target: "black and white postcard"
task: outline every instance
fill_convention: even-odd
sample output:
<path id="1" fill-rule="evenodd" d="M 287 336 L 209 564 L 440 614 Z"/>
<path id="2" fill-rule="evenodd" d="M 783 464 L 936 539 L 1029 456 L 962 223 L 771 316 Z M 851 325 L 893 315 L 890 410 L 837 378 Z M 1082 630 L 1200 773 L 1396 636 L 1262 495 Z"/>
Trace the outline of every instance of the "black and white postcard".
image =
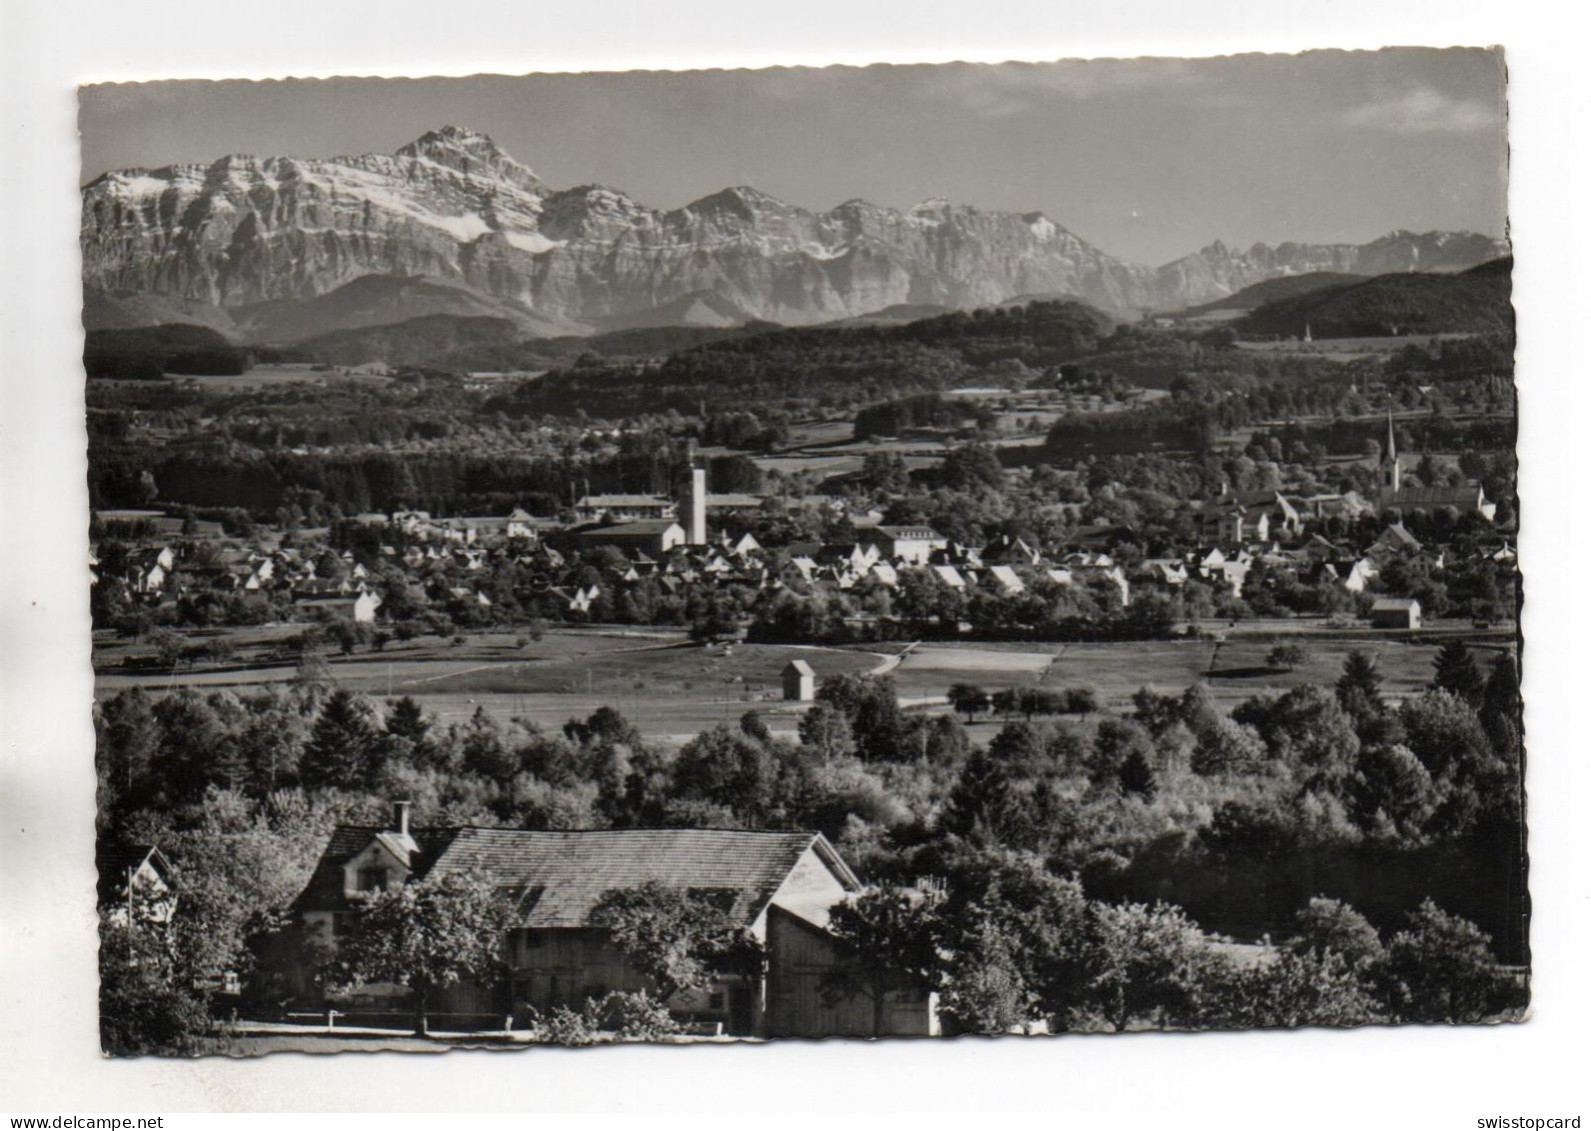
<path id="1" fill-rule="evenodd" d="M 1402 48 L 1226 58 L 87 86 L 80 92 L 82 281 L 96 748 L 101 1047 L 116 1055 L 1010 1035 L 1498 1022 L 1524 1017 L 1530 986 L 1506 107 L 1502 50 Z"/>

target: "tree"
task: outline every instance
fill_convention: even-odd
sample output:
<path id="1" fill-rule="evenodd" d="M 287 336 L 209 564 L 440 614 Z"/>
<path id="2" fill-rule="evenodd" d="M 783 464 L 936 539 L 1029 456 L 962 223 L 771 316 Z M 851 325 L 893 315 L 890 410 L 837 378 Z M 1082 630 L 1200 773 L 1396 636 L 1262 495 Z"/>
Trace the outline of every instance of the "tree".
<path id="1" fill-rule="evenodd" d="M 690 638 L 697 643 L 708 643 L 737 637 L 742 631 L 741 611 L 738 605 L 726 594 L 716 589 L 708 591 L 702 600 L 690 627 Z"/>
<path id="2" fill-rule="evenodd" d="M 1498 967 L 1490 949 L 1490 938 L 1471 922 L 1446 913 L 1428 899 L 1415 911 L 1410 913 L 1407 928 L 1397 933 L 1388 944 L 1385 968 L 1385 991 L 1388 1004 L 1399 1020 L 1424 1023 L 1442 1022 L 1469 1023 L 1490 1019 L 1519 1004 L 1510 978 Z"/>
<path id="3" fill-rule="evenodd" d="M 667 886 L 658 880 L 637 886 L 606 891 L 590 915 L 592 925 L 607 931 L 611 942 L 639 972 L 652 980 L 664 1004 L 681 991 L 703 988 L 718 974 L 744 971 L 758 961 L 759 949 L 754 939 L 721 906 L 705 896 Z"/>
<path id="4" fill-rule="evenodd" d="M 773 740 L 772 733 L 758 711 L 753 708 L 743 713 L 739 721 L 740 732 L 754 741 L 765 745 Z"/>
<path id="5" fill-rule="evenodd" d="M 941 829 L 981 845 L 1037 851 L 1046 850 L 1069 831 L 1071 803 L 1065 792 L 1063 769 L 1049 746 L 1050 727 L 1015 721 L 1004 726 L 985 749 L 973 749 L 951 789 L 940 821 Z"/>
<path id="6" fill-rule="evenodd" d="M 903 749 L 901 738 L 904 726 L 894 683 L 889 677 L 839 675 L 825 678 L 819 686 L 815 698 L 816 703 L 828 703 L 842 712 L 849 721 L 858 756 L 867 761 L 902 761 L 910 752 Z"/>
<path id="7" fill-rule="evenodd" d="M 1264 765 L 1267 755 L 1265 743 L 1253 727 L 1245 725 L 1232 718 L 1222 715 L 1195 730 L 1196 744 L 1191 757 L 1191 768 L 1200 775 L 1241 774 L 1255 773 Z"/>
<path id="8" fill-rule="evenodd" d="M 1434 661 L 1435 669 L 1434 687 L 1449 692 L 1478 710 L 1484 701 L 1487 680 L 1481 673 L 1473 655 L 1462 640 L 1452 640 L 1442 645 Z"/>
<path id="9" fill-rule="evenodd" d="M 1499 755 L 1512 764 L 1517 763 L 1522 739 L 1522 707 L 1517 668 L 1512 654 L 1504 654 L 1495 661 L 1487 681 L 1481 711 L 1482 721 Z"/>
<path id="10" fill-rule="evenodd" d="M 279 925 L 282 911 L 302 889 L 305 877 L 312 871 L 328 829 L 322 817 L 287 804 L 259 805 L 241 793 L 211 787 L 197 804 L 183 812 L 183 827 L 163 834 L 160 838 L 173 863 L 171 886 L 178 893 L 171 919 L 173 946 L 187 982 L 215 979 L 229 971 L 247 974 L 253 961 L 250 943 Z"/>
<path id="11" fill-rule="evenodd" d="M 1302 645 L 1294 643 L 1283 643 L 1272 648 L 1267 656 L 1267 665 L 1274 669 L 1279 668 L 1290 672 L 1307 661 L 1308 657 L 1307 651 Z"/>
<path id="12" fill-rule="evenodd" d="M 1126 762 L 1135 751 L 1141 755 L 1145 766 L 1149 766 L 1155 751 L 1153 739 L 1146 728 L 1132 719 L 1105 718 L 1098 724 L 1093 745 L 1087 760 L 1091 780 L 1096 784 L 1106 784 L 1118 779 Z"/>
<path id="13" fill-rule="evenodd" d="M 936 471 L 939 484 L 954 491 L 973 491 L 983 488 L 998 489 L 1004 484 L 1005 474 L 997 453 L 988 445 L 976 443 L 960 447 L 949 453 Z"/>
<path id="14" fill-rule="evenodd" d="M 279 788 L 295 783 L 298 778 L 298 765 L 305 737 L 303 719 L 297 712 L 272 706 L 252 718 L 236 737 L 237 750 L 246 771 L 248 791 L 255 797 L 267 797 Z"/>
<path id="15" fill-rule="evenodd" d="M 1382 679 L 1374 661 L 1368 654 L 1354 649 L 1345 660 L 1342 673 L 1336 685 L 1338 700 L 1352 712 L 1356 703 L 1361 700 L 1377 713 L 1382 710 L 1380 687 Z"/>
<path id="16" fill-rule="evenodd" d="M 1350 715 L 1328 691 L 1311 683 L 1294 687 L 1275 699 L 1261 697 L 1244 704 L 1232 714 L 1236 721 L 1252 724 L 1265 744 L 1270 758 L 1285 762 L 1313 782 L 1325 783 L 1334 789 L 1351 774 L 1361 745 Z"/>
<path id="17" fill-rule="evenodd" d="M 468 979 L 486 983 L 501 971 L 504 933 L 512 923 L 513 906 L 489 883 L 475 877 L 451 874 L 406 884 L 365 897 L 351 932 L 340 939 L 330 975 L 334 981 L 357 986 L 374 982 L 406 986 L 413 995 L 415 1033 L 424 1037 L 428 1030 L 428 1005 L 433 993 Z"/>
<path id="18" fill-rule="evenodd" d="M 99 1022 L 102 1051 L 113 1056 L 191 1054 L 197 1051 L 211 1027 L 202 995 L 194 991 L 191 977 L 186 976 L 174 942 L 172 924 L 149 893 L 139 891 L 135 886 L 129 906 L 101 913 L 99 961 Z"/>
<path id="19" fill-rule="evenodd" d="M 1112 905 L 1093 903 L 1089 935 L 1089 968 L 1088 1001 L 1115 1031 L 1123 1031 L 1135 1021 L 1156 1021 L 1163 1027 L 1195 1019 L 1207 981 L 1212 953 L 1200 930 L 1179 908 L 1161 903 Z"/>
<path id="20" fill-rule="evenodd" d="M 1474 709 L 1453 694 L 1443 690 L 1433 690 L 1403 703 L 1399 712 L 1409 748 L 1431 773 L 1434 779 L 1457 778 L 1468 784 L 1478 784 L 1476 779 L 1495 774 L 1502 766 Z"/>
<path id="21" fill-rule="evenodd" d="M 189 687 L 156 701 L 153 708 L 162 735 L 161 746 L 149 776 L 150 783 L 158 788 L 167 802 L 188 802 L 202 796 L 206 788 L 218 780 L 217 770 L 223 762 L 230 762 L 234 738 L 217 708 L 225 699 L 216 695 L 205 697 Z"/>
<path id="22" fill-rule="evenodd" d="M 853 995 L 869 998 L 873 1008 L 873 1035 L 884 1036 L 887 1001 L 891 994 L 932 991 L 940 980 L 941 899 L 937 894 L 917 892 L 900 887 L 874 887 L 831 910 L 829 930 L 843 952 L 840 966 L 822 976 L 820 993 L 831 1006 Z"/>
<path id="23" fill-rule="evenodd" d="M 519 769 L 517 754 L 505 743 L 501 729 L 495 718 L 487 712 L 483 706 L 478 706 L 467 724 L 461 731 L 460 753 L 461 765 L 466 772 L 499 782 L 507 782 Z"/>
<path id="24" fill-rule="evenodd" d="M 1089 909 L 1078 880 L 1057 877 L 1036 854 L 998 851 L 969 851 L 952 860 L 948 899 L 941 917 L 946 925 L 944 944 L 951 954 L 947 977 L 946 1008 L 959 1025 L 982 1031 L 1007 1031 L 1016 1025 L 1047 1019 L 1060 1028 L 1082 1002 L 1085 980 Z"/>
<path id="25" fill-rule="evenodd" d="M 1136 794 L 1147 800 L 1153 798 L 1157 787 L 1156 777 L 1142 749 L 1133 746 L 1129 751 L 1118 773 L 1118 782 L 1124 794 Z"/>
<path id="26" fill-rule="evenodd" d="M 1013 942 L 1001 932 L 997 924 L 985 918 L 977 921 L 964 932 L 946 971 L 946 990 L 941 1003 L 942 1010 L 959 1031 L 995 1034 L 1013 1031 L 1032 1023 L 1037 997 L 1029 987 L 1015 957 Z"/>
<path id="27" fill-rule="evenodd" d="M 170 629 L 162 628 L 149 635 L 148 643 L 153 647 L 158 662 L 161 667 L 175 671 L 183 653 L 184 641 L 180 634 Z"/>
<path id="28" fill-rule="evenodd" d="M 1232 1028 L 1298 1027 L 1307 1025 L 1340 1026 L 1363 1025 L 1384 1017 L 1366 971 L 1352 966 L 1339 952 L 1286 951 L 1244 968 L 1227 962 L 1225 976 L 1219 978 L 1206 1009 L 1206 1022 Z"/>
<path id="29" fill-rule="evenodd" d="M 344 689 L 338 689 L 330 695 L 316 720 L 300 761 L 299 772 L 304 785 L 314 788 L 364 789 L 371 785 L 384 757 L 385 747 L 374 708 L 364 698 Z"/>
<path id="30" fill-rule="evenodd" d="M 1377 967 L 1386 955 L 1378 933 L 1370 922 L 1349 904 L 1317 895 L 1294 918 L 1294 937 L 1288 942 L 1292 951 L 1320 956 L 1329 952 L 1339 954 L 1352 966 L 1366 968 Z"/>
<path id="31" fill-rule="evenodd" d="M 849 720 L 844 712 L 830 703 L 816 701 L 802 717 L 798 727 L 799 738 L 804 747 L 817 751 L 824 763 L 851 756 L 855 751 L 855 740 Z"/>
<path id="32" fill-rule="evenodd" d="M 389 735 L 406 739 L 417 744 L 426 738 L 430 730 L 431 722 L 418 702 L 408 695 L 398 699 L 389 701 L 386 719 L 386 729 Z"/>
<path id="33" fill-rule="evenodd" d="M 131 802 L 147 783 L 150 771 L 158 755 L 161 739 L 161 730 L 149 698 L 142 688 L 135 687 L 121 692 L 101 705 L 96 713 L 96 758 L 100 774 L 114 795 Z"/>
<path id="34" fill-rule="evenodd" d="M 956 683 L 948 691 L 948 702 L 955 711 L 966 715 L 968 724 L 972 724 L 974 715 L 987 712 L 991 706 L 990 696 L 980 687 L 967 683 Z"/>
<path id="35" fill-rule="evenodd" d="M 772 804 L 778 768 L 766 746 L 740 731 L 721 725 L 700 734 L 681 749 L 672 767 L 673 794 L 677 797 L 703 800 L 724 806 L 749 823 L 756 825 Z"/>

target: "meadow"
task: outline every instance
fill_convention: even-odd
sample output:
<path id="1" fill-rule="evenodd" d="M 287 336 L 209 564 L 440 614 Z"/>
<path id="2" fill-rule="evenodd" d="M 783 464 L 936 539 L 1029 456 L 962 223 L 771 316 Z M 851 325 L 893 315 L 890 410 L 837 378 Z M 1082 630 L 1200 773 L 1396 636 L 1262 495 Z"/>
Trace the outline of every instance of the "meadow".
<path id="1" fill-rule="evenodd" d="M 1009 687 L 1093 687 L 1103 712 L 1125 713 L 1139 687 L 1175 694 L 1202 679 L 1225 707 L 1304 683 L 1332 685 L 1353 649 L 1374 655 L 1389 700 L 1417 694 L 1431 683 L 1435 653 L 1444 639 L 1461 633 L 1488 667 L 1492 656 L 1514 647 L 1514 637 L 1502 629 L 1483 634 L 1455 624 L 1408 637 L 1302 621 L 1255 621 L 1225 631 L 1224 638 L 1106 643 L 930 642 L 832 647 L 761 644 L 699 646 L 677 630 L 574 629 L 553 631 L 534 641 L 508 633 L 473 633 L 460 645 L 434 636 L 390 644 L 382 651 L 326 656 L 329 674 L 338 684 L 379 699 L 409 695 L 444 722 L 462 722 L 480 708 L 500 719 L 525 718 L 551 730 L 606 705 L 618 708 L 654 740 L 676 745 L 717 723 L 734 723 L 746 710 L 757 709 L 776 735 L 794 736 L 805 705 L 783 701 L 779 673 L 791 659 L 804 659 L 820 679 L 839 674 L 887 674 L 894 679 L 904 708 L 946 712 L 945 694 L 952 683 L 971 682 L 991 692 Z M 96 692 L 101 698 L 137 684 L 157 694 L 179 687 L 238 691 L 293 680 L 299 669 L 283 648 L 298 627 L 282 624 L 229 633 L 238 652 L 229 664 L 170 670 L 124 665 L 125 657 L 147 657 L 148 647 L 105 639 L 96 642 Z M 1268 665 L 1269 650 L 1283 640 L 1304 645 L 1307 658 L 1290 671 Z"/>

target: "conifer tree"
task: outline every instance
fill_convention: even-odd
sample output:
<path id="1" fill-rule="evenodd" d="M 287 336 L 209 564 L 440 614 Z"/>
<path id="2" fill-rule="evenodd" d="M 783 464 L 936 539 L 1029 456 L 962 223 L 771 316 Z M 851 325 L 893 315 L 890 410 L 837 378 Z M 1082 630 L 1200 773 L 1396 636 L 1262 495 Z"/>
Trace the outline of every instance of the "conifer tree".
<path id="1" fill-rule="evenodd" d="M 371 710 L 364 700 L 345 689 L 338 689 L 330 695 L 315 722 L 301 759 L 299 769 L 301 779 L 307 787 L 356 789 L 368 786 L 380 766 L 384 752 L 383 736 L 374 723 Z"/>
<path id="2" fill-rule="evenodd" d="M 1441 647 L 1435 660 L 1435 687 L 1448 691 L 1472 706 L 1479 707 L 1484 696 L 1486 682 L 1480 671 L 1473 655 L 1461 640 L 1454 640 L 1446 643 Z"/>

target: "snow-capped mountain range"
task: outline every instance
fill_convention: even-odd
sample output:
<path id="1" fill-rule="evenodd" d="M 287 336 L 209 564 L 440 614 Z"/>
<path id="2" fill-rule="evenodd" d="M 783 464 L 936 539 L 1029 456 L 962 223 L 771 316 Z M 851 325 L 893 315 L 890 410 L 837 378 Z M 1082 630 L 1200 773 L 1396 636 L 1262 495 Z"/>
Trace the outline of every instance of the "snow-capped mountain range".
<path id="1" fill-rule="evenodd" d="M 391 154 L 319 159 L 231 155 L 212 163 L 109 172 L 81 190 L 84 288 L 126 321 L 209 321 L 250 337 L 270 337 L 290 307 L 292 325 L 325 328 L 328 320 L 305 314 L 325 297 L 366 276 L 428 280 L 460 313 L 513 314 L 529 335 L 686 318 L 694 310 L 801 325 L 855 316 L 902 304 L 973 307 L 1025 296 L 1072 295 L 1122 317 L 1209 302 L 1273 275 L 1326 271 L 1371 275 L 1404 270 L 1459 270 L 1507 253 L 1505 243 L 1474 233 L 1398 231 L 1367 244 L 1257 244 L 1243 252 L 1217 243 L 1159 268 L 1129 263 L 1099 250 L 1040 213 L 996 212 L 935 200 L 901 211 L 852 199 L 826 212 L 807 212 L 750 187 L 729 188 L 669 212 L 643 206 L 617 190 L 595 186 L 553 190 L 483 134 L 450 126 L 427 134 Z M 384 320 L 383 310 L 343 301 L 331 318 L 370 324 Z"/>

